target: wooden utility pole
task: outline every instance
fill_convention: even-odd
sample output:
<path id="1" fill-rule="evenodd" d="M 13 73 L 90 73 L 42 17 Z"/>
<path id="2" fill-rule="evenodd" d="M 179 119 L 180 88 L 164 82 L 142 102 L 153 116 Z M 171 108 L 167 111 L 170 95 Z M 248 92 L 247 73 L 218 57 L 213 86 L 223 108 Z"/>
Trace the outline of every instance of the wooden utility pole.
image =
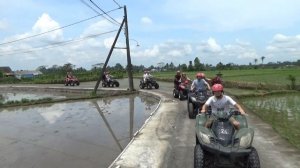
<path id="1" fill-rule="evenodd" d="M 109 52 L 109 53 L 103 67 L 100 73 L 100 75 L 98 79 L 94 89 L 94 93 L 96 93 L 105 70 L 106 70 L 107 65 L 113 51 L 113 49 L 117 48 L 116 46 L 115 48 L 115 45 L 118 39 L 120 33 L 125 22 L 125 29 L 126 47 L 124 48 L 118 48 L 119 49 L 126 49 L 127 51 L 127 68 L 129 83 L 129 89 L 130 91 L 134 91 L 133 81 L 132 68 L 130 53 L 129 37 L 128 30 L 128 26 L 127 13 L 126 6 L 124 6 L 124 18 L 121 24 L 117 34 Z"/>
<path id="2" fill-rule="evenodd" d="M 132 69 L 131 59 L 130 52 L 129 37 L 128 28 L 127 11 L 126 6 L 124 6 L 124 12 L 125 28 L 126 43 L 127 53 L 127 68 L 129 83 L 129 90 L 132 91 L 134 90 L 133 80 Z"/>

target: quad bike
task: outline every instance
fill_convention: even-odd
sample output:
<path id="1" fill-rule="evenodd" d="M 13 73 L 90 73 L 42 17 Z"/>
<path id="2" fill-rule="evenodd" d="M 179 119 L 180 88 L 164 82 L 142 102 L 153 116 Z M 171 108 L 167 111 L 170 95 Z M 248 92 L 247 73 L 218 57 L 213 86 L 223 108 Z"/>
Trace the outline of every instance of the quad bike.
<path id="1" fill-rule="evenodd" d="M 68 85 L 72 86 L 76 85 L 79 86 L 80 84 L 79 80 L 77 80 L 79 79 L 74 76 L 71 77 L 66 77 L 64 83 L 65 86 L 69 86 Z"/>
<path id="2" fill-rule="evenodd" d="M 179 84 L 176 88 L 176 85 L 173 90 L 173 97 L 175 98 L 179 98 L 181 100 L 187 99 L 189 91 L 189 81 L 187 80 L 184 82 Z"/>
<path id="3" fill-rule="evenodd" d="M 110 80 L 108 81 L 104 79 L 102 81 L 102 87 L 119 87 L 119 82 L 111 76 Z"/>
<path id="4" fill-rule="evenodd" d="M 195 118 L 198 113 L 199 109 L 201 109 L 203 105 L 204 105 L 207 99 L 209 98 L 210 94 L 211 93 L 206 90 L 200 90 L 200 89 L 194 92 L 190 92 L 188 95 L 188 98 L 187 105 L 189 117 L 190 119 Z"/>
<path id="5" fill-rule="evenodd" d="M 258 168 L 260 168 L 260 162 L 258 154 L 256 150 L 252 145 L 254 134 L 254 130 L 248 127 L 247 121 L 245 116 L 240 115 L 240 112 L 236 111 L 224 112 L 226 111 L 220 111 L 215 114 L 207 115 L 209 114 L 198 114 L 196 118 L 196 124 L 195 128 L 196 132 L 196 144 L 194 150 L 194 167 L 198 168 L 231 167 Z M 234 116 L 236 120 L 240 122 L 240 126 L 239 130 L 235 130 L 229 119 L 232 116 Z M 203 127 L 209 116 L 213 116 L 215 119 L 212 124 L 211 128 Z"/>
<path id="6" fill-rule="evenodd" d="M 149 77 L 145 80 L 147 81 L 145 83 L 143 79 L 140 80 L 140 86 L 139 84 L 140 89 L 149 88 L 147 89 L 152 89 L 153 86 L 156 90 L 157 89 L 159 88 L 159 84 L 152 78 L 154 77 Z"/>

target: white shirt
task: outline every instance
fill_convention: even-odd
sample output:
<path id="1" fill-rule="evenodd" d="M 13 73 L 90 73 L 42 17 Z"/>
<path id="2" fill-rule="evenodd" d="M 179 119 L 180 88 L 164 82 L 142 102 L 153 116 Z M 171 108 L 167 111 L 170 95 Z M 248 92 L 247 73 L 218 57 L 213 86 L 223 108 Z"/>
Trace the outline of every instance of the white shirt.
<path id="1" fill-rule="evenodd" d="M 217 113 L 215 112 L 222 111 L 229 112 L 232 107 L 233 106 L 237 103 L 230 97 L 226 95 L 223 95 L 221 99 L 217 99 L 215 96 L 211 96 L 206 102 L 205 104 L 208 106 L 211 106 L 212 110 L 212 113 Z"/>
<path id="2" fill-rule="evenodd" d="M 194 90 L 196 87 L 196 90 L 200 89 L 201 90 L 206 90 L 206 88 L 208 84 L 204 79 L 199 79 L 201 80 L 196 79 L 192 82 L 191 89 L 192 90 Z"/>

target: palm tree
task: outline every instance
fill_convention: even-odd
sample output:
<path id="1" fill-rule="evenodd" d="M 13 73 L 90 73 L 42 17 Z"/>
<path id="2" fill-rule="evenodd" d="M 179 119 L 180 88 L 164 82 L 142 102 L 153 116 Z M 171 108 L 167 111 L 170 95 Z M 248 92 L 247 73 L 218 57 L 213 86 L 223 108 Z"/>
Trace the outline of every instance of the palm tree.
<path id="1" fill-rule="evenodd" d="M 257 58 L 254 59 L 255 65 L 256 65 L 258 60 L 257 59 Z"/>
<path id="2" fill-rule="evenodd" d="M 261 57 L 262 63 L 263 65 L 263 60 L 266 58 L 263 56 Z"/>

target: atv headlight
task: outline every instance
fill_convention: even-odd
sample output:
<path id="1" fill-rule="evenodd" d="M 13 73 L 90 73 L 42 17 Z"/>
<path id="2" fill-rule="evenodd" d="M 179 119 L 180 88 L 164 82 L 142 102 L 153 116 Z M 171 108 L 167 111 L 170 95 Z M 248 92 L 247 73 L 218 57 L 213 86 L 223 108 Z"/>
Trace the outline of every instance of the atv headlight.
<path id="1" fill-rule="evenodd" d="M 201 132 L 200 131 L 200 136 L 203 142 L 207 144 L 210 144 L 210 139 L 208 135 Z"/>
<path id="2" fill-rule="evenodd" d="M 252 141 L 252 137 L 250 132 L 248 132 L 248 133 L 240 138 L 240 147 L 241 147 L 245 148 L 250 147 Z"/>
<path id="3" fill-rule="evenodd" d="M 196 98 L 195 97 L 191 97 L 192 102 L 196 102 Z"/>

